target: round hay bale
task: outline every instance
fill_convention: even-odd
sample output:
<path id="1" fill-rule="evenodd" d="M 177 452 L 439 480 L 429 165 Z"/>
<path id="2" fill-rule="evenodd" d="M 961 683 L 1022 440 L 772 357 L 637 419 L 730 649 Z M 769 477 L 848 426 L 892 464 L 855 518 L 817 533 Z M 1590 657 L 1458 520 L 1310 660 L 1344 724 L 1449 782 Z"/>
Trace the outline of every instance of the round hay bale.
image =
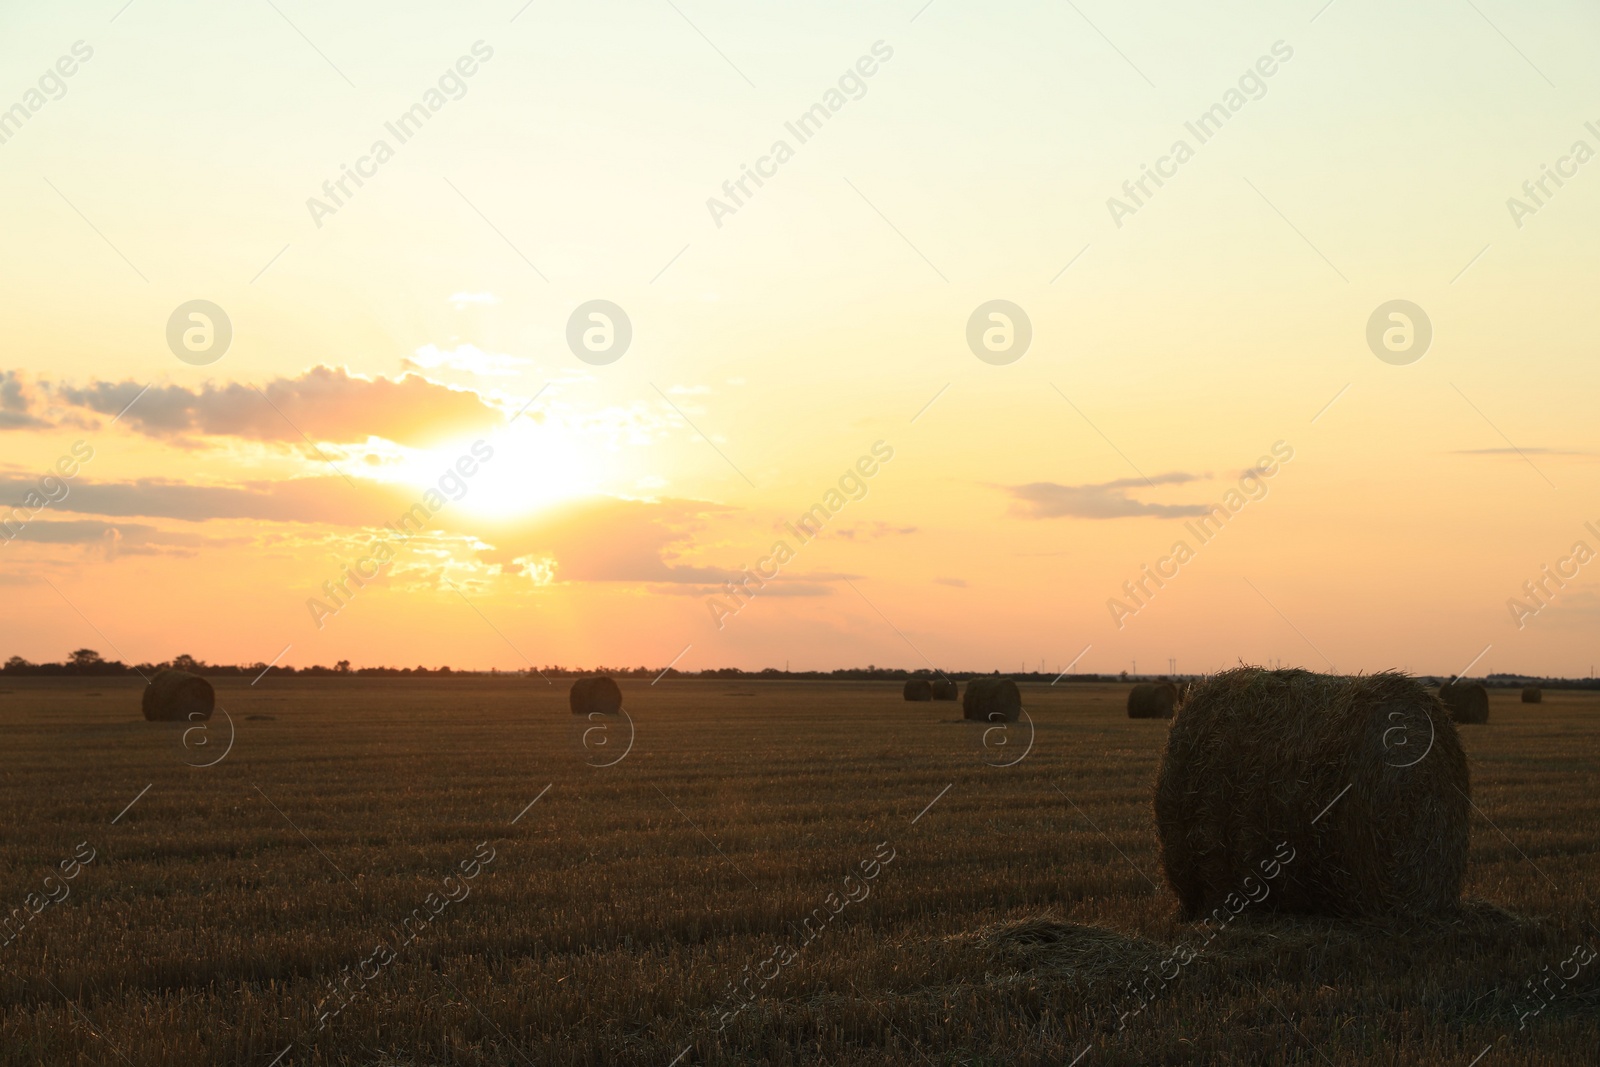
<path id="1" fill-rule="evenodd" d="M 982 722 L 1014 722 L 1019 720 L 1021 709 L 1020 693 L 1014 681 L 1008 678 L 980 677 L 968 682 L 963 698 L 963 719 Z"/>
<path id="2" fill-rule="evenodd" d="M 1542 689 L 1534 686 L 1527 686 L 1522 689 L 1521 696 L 1521 702 L 1527 704 L 1538 704 L 1542 703 Z"/>
<path id="3" fill-rule="evenodd" d="M 1227 671 L 1197 684 L 1172 725 L 1156 783 L 1154 806 L 1166 877 L 1187 920 L 1248 898 L 1250 908 L 1318 915 L 1435 914 L 1457 908 L 1469 844 L 1469 769 L 1455 729 L 1440 702 L 1417 681 L 1399 672 L 1349 677 L 1245 667 Z"/>
<path id="4" fill-rule="evenodd" d="M 622 706 L 622 694 L 616 682 L 608 676 L 597 675 L 581 677 L 574 681 L 569 694 L 570 709 L 574 715 L 587 715 L 593 713 L 612 715 L 618 714 Z"/>
<path id="5" fill-rule="evenodd" d="M 202 677 L 180 670 L 162 669 L 152 677 L 142 695 L 142 714 L 147 721 L 205 721 L 210 719 L 216 703 L 213 686 Z"/>
<path id="6" fill-rule="evenodd" d="M 1167 682 L 1143 683 L 1134 686 L 1129 692 L 1127 710 L 1129 718 L 1172 719 L 1176 705 L 1179 699 L 1179 691 L 1174 684 Z"/>
<path id="7" fill-rule="evenodd" d="M 903 688 L 903 699 L 907 701 L 924 702 L 933 700 L 932 687 L 928 679 L 924 678 L 911 678 L 906 681 Z"/>
<path id="8" fill-rule="evenodd" d="M 932 699 L 936 701 L 955 701 L 958 697 L 958 687 L 955 681 L 947 677 L 941 677 L 932 680 L 931 685 Z"/>
<path id="9" fill-rule="evenodd" d="M 1486 687 L 1481 683 L 1459 680 L 1440 685 L 1439 697 L 1449 711 L 1454 722 L 1461 724 L 1483 724 L 1489 721 L 1489 700 Z"/>

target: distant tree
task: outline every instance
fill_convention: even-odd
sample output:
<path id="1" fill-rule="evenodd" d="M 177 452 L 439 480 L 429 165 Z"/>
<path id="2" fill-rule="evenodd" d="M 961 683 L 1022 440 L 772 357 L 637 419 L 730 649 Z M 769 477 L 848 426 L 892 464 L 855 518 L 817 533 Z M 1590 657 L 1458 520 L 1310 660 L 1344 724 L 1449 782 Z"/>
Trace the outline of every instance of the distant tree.
<path id="1" fill-rule="evenodd" d="M 339 660 L 334 667 L 336 673 L 347 674 L 351 672 L 351 665 L 349 660 Z"/>
<path id="2" fill-rule="evenodd" d="M 4 671 L 17 672 L 24 671 L 34 667 L 34 664 L 20 656 L 13 655 L 6 662 L 4 666 Z"/>
<path id="3" fill-rule="evenodd" d="M 201 667 L 201 663 L 191 656 L 187 654 L 181 654 L 172 660 L 171 665 L 173 669 L 194 673 Z"/>
<path id="4" fill-rule="evenodd" d="M 102 662 L 102 657 L 97 651 L 83 647 L 70 653 L 70 663 L 77 667 L 88 667 Z"/>

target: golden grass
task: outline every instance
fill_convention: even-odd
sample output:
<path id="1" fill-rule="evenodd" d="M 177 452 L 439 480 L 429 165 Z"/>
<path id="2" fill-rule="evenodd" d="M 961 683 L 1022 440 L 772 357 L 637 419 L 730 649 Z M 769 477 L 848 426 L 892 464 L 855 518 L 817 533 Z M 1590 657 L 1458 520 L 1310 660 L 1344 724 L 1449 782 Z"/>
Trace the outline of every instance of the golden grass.
<path id="1" fill-rule="evenodd" d="M 819 683 L 622 682 L 636 744 L 620 764 L 596 768 L 621 750 L 629 719 L 607 720 L 603 739 L 569 712 L 566 686 L 516 680 L 283 679 L 269 676 L 258 687 L 223 681 L 217 695 L 239 731 L 232 753 L 214 768 L 193 769 L 179 729 L 140 720 L 138 684 L 8 680 L 0 697 L 6 835 L 0 843 L 0 904 L 18 906 L 84 840 L 98 850 L 63 903 L 49 907 L 0 953 L 0 1064 L 267 1064 L 291 1041 L 284 1064 L 652 1065 L 689 1064 L 1029 1064 L 1089 1063 L 1464 1064 L 1492 1044 L 1484 1065 L 1590 1063 L 1600 1038 L 1598 962 L 1519 1031 L 1528 981 L 1556 969 L 1579 940 L 1600 947 L 1583 894 L 1600 873 L 1595 782 L 1600 776 L 1600 698 L 1561 691 L 1502 715 L 1519 693 L 1496 691 L 1490 724 L 1465 732 L 1476 807 L 1465 895 L 1490 901 L 1449 922 L 1391 926 L 1240 915 L 1146 1003 L 1129 992 L 1176 947 L 1200 936 L 1161 886 L 1150 791 L 1166 730 L 1126 719 L 1127 686 L 1022 686 L 1035 744 L 1016 767 L 992 767 L 994 740 L 938 704 L 905 704 L 897 687 Z M 318 1034 L 316 1008 L 343 967 L 357 966 L 485 840 L 496 860 Z M 710 1013 L 799 930 L 885 842 L 896 853 L 861 901 L 840 909 L 720 1035 Z M 148 783 L 152 788 L 113 826 L 111 821 Z"/>

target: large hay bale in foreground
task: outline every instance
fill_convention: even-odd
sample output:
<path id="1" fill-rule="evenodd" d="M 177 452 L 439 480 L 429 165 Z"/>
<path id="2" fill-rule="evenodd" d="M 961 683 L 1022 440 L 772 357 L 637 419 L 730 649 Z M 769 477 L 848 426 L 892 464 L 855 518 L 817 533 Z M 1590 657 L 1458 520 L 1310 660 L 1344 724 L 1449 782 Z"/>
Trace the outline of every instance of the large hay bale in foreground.
<path id="1" fill-rule="evenodd" d="M 903 700 L 919 702 L 933 700 L 932 688 L 928 679 L 922 678 L 911 678 L 906 681 L 903 688 Z"/>
<path id="2" fill-rule="evenodd" d="M 1521 696 L 1521 702 L 1527 704 L 1529 703 L 1536 704 L 1542 703 L 1542 688 L 1533 686 L 1527 686 L 1522 689 Z"/>
<path id="3" fill-rule="evenodd" d="M 1014 681 L 1008 678 L 980 677 L 968 682 L 963 698 L 963 719 L 984 722 L 1014 722 L 1019 719 L 1021 710 L 1020 693 Z"/>
<path id="4" fill-rule="evenodd" d="M 180 670 L 164 669 L 159 671 L 150 679 L 142 695 L 142 714 L 147 721 L 206 721 L 211 717 L 216 702 L 213 686 L 202 677 Z"/>
<path id="5" fill-rule="evenodd" d="M 1439 695 L 1455 723 L 1482 724 L 1489 722 L 1489 700 L 1486 687 L 1481 683 L 1458 680 L 1440 685 Z"/>
<path id="6" fill-rule="evenodd" d="M 954 701 L 958 699 L 958 687 L 955 681 L 947 677 L 941 677 L 932 680 L 931 685 L 932 699 L 936 701 Z"/>
<path id="7" fill-rule="evenodd" d="M 1127 710 L 1128 718 L 1145 718 L 1172 719 L 1179 696 L 1178 688 L 1171 683 L 1142 683 L 1134 686 L 1129 692 Z"/>
<path id="8" fill-rule="evenodd" d="M 613 715 L 620 713 L 622 705 L 622 694 L 616 682 L 608 676 L 599 675 L 580 677 L 574 681 L 569 694 L 569 700 L 572 713 L 576 715 L 586 715 L 594 713 Z"/>
<path id="9" fill-rule="evenodd" d="M 1154 805 L 1166 878 L 1178 896 L 1183 917 L 1191 920 L 1223 906 L 1224 914 L 1249 908 L 1325 915 L 1434 914 L 1457 907 L 1469 850 L 1469 769 L 1455 729 L 1443 707 L 1418 681 L 1398 672 L 1346 677 L 1245 667 L 1228 671 L 1197 684 L 1172 724 L 1156 785 Z"/>

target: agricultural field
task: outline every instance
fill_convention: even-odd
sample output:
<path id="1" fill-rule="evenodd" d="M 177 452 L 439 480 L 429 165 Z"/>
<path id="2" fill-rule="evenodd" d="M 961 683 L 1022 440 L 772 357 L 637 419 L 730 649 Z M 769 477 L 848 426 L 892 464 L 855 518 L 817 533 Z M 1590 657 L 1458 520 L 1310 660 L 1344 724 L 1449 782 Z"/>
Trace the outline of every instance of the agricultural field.
<path id="1" fill-rule="evenodd" d="M 1126 685 L 1023 686 L 1029 721 L 1002 728 L 961 722 L 958 703 L 904 703 L 897 686 L 814 682 L 623 681 L 627 718 L 588 721 L 568 712 L 566 683 L 511 677 L 301 679 L 269 676 L 260 683 L 218 682 L 219 712 L 204 729 L 140 719 L 138 681 L 9 679 L 0 684 L 1 899 L 14 920 L 0 953 L 0 1064 L 338 1064 L 342 1065 L 1053 1064 L 1594 1064 L 1600 1041 L 1600 917 L 1591 901 L 1600 883 L 1600 696 L 1549 690 L 1539 706 L 1495 690 L 1489 724 L 1460 728 L 1472 775 L 1472 842 L 1463 910 L 1403 924 L 1282 918 L 1248 909 L 1216 932 L 1180 920 L 1161 870 L 1150 795 L 1168 723 L 1126 718 Z"/>

